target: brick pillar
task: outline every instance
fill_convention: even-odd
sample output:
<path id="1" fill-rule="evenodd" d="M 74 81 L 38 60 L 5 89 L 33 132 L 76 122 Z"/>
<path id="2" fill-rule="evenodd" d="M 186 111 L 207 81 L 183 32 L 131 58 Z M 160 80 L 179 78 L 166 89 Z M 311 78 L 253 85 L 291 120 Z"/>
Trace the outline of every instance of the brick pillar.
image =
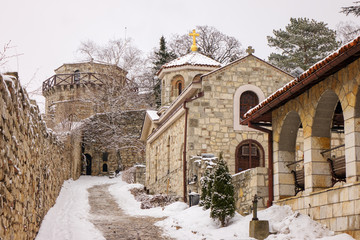
<path id="1" fill-rule="evenodd" d="M 305 192 L 309 193 L 333 186 L 332 185 L 330 168 L 326 158 L 320 153 L 326 149 L 330 149 L 331 138 L 327 137 L 312 137 L 314 136 L 304 139 L 304 159 L 305 181 Z"/>
<path id="2" fill-rule="evenodd" d="M 346 170 L 346 181 L 347 183 L 360 181 L 360 118 L 351 117 L 345 121 L 345 148 Z"/>

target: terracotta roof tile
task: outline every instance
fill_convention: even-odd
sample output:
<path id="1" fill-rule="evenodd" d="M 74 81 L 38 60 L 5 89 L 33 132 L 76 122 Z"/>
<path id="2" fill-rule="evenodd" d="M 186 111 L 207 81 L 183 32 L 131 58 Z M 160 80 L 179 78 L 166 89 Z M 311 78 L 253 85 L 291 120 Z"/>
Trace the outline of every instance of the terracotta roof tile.
<path id="1" fill-rule="evenodd" d="M 316 63 L 312 66 L 306 71 L 297 78 L 294 79 L 272 94 L 267 98 L 256 106 L 248 111 L 245 115 L 245 117 L 244 121 L 245 121 L 261 109 L 276 99 L 281 95 L 288 91 L 295 86 L 302 83 L 303 81 L 304 80 L 313 75 L 317 73 L 317 71 L 324 67 L 324 66 L 332 63 L 335 59 L 341 55 L 346 54 L 348 50 L 349 50 L 355 46 L 360 44 L 360 36 L 359 36 L 349 43 L 344 45 L 324 59 Z"/>

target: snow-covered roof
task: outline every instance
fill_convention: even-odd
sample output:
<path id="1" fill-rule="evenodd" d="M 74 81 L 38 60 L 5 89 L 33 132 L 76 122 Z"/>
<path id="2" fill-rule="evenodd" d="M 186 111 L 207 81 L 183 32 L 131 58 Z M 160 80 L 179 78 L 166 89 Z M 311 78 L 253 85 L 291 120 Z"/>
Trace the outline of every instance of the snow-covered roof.
<path id="1" fill-rule="evenodd" d="M 157 115 L 157 111 L 152 110 L 148 110 L 146 111 L 149 116 L 152 120 L 158 120 L 159 118 L 158 113 Z"/>
<path id="2" fill-rule="evenodd" d="M 222 64 L 198 52 L 192 52 L 173 60 L 168 63 L 164 64 L 159 71 L 158 74 L 164 69 L 169 68 L 183 66 L 187 65 L 196 66 L 201 66 L 220 67 L 221 65 Z"/>

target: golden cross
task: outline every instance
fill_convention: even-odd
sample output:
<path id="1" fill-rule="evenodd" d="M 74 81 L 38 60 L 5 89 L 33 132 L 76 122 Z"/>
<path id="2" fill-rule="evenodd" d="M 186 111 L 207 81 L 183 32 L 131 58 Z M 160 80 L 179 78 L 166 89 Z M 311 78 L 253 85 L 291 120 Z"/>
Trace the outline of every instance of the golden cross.
<path id="1" fill-rule="evenodd" d="M 199 35 L 199 34 L 195 32 L 195 28 L 192 33 L 188 33 L 190 34 L 188 35 L 193 37 L 193 45 L 192 43 L 191 50 L 193 51 L 197 51 L 198 47 L 197 49 L 196 42 L 196 37 L 200 36 Z"/>

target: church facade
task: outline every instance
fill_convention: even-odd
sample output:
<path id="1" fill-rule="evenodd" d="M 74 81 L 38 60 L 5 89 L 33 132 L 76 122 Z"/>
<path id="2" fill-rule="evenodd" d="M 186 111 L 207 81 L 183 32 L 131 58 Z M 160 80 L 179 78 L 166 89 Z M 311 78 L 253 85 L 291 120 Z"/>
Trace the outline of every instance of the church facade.
<path id="1" fill-rule="evenodd" d="M 158 75 L 162 82 L 162 107 L 157 111 L 147 111 L 142 131 L 141 139 L 146 142 L 146 186 L 151 192 L 177 195 L 186 201 L 188 191 L 199 192 L 199 182 L 204 170 L 194 159 L 198 156 L 211 153 L 217 156 L 222 152 L 232 174 L 238 173 L 251 168 L 262 167 L 266 170 L 268 157 L 267 140 L 266 134 L 239 124 L 246 111 L 260 102 L 279 87 L 291 80 L 293 77 L 253 55 L 253 51 L 248 51 L 248 55 L 223 67 L 222 65 L 194 51 L 165 65 L 160 70 Z"/>

